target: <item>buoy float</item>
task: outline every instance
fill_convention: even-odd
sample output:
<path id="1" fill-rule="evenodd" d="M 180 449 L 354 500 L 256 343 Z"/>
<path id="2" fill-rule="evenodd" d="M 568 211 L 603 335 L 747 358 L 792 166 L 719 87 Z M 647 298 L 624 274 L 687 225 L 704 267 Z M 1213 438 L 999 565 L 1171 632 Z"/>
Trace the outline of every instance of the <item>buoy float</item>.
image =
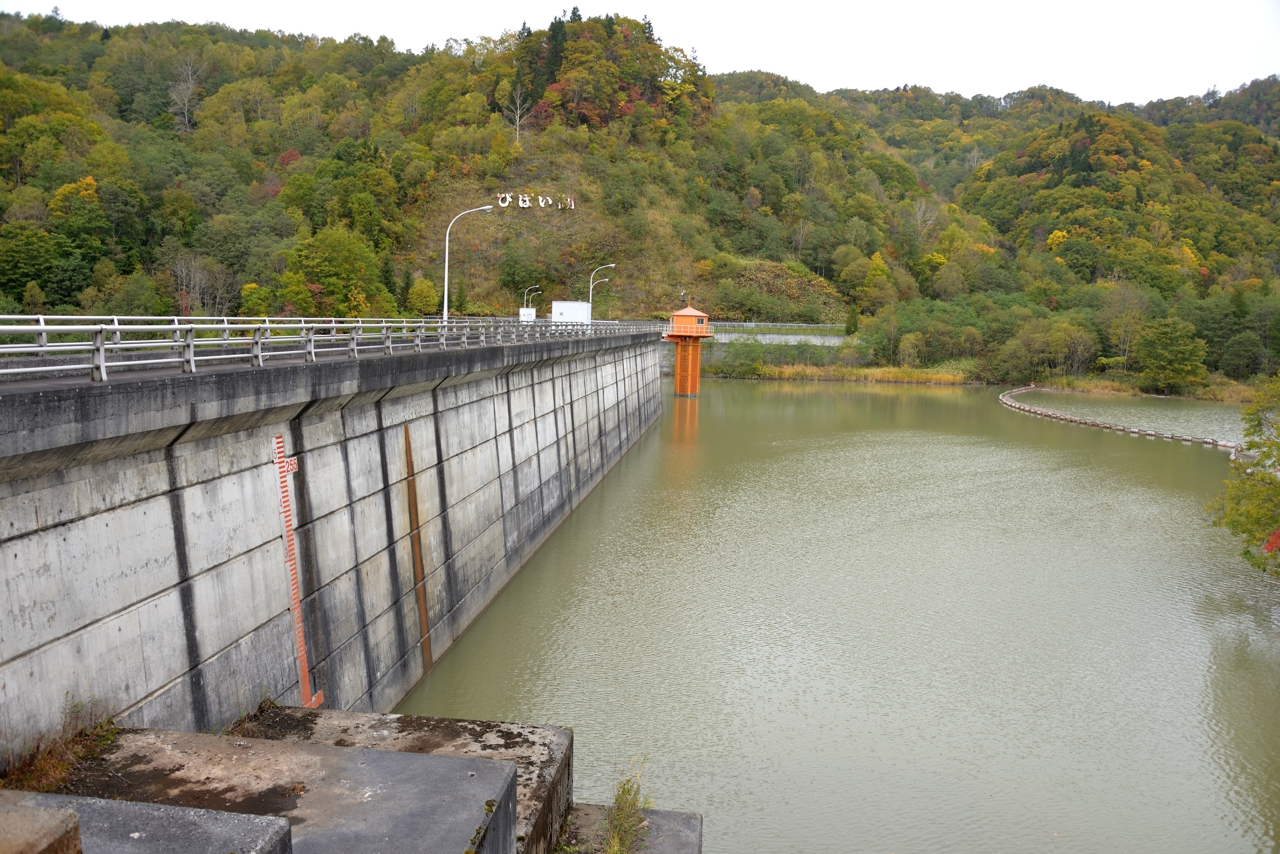
<path id="1" fill-rule="evenodd" d="M 1036 389 L 1034 385 L 1001 393 L 998 399 L 1003 404 L 1012 409 L 1029 414 L 1061 421 L 1129 434 L 1134 436 L 1141 435 L 1150 438 L 1160 437 L 1168 441 L 1176 439 L 1185 443 L 1198 443 L 1232 451 L 1232 458 L 1235 459 L 1235 451 L 1244 447 L 1239 443 L 1216 439 L 1184 436 L 1176 436 L 1171 433 L 1162 434 L 1152 430 L 1148 430 L 1078 417 L 1048 409 L 1022 404 L 1013 399 L 1013 395 Z"/>

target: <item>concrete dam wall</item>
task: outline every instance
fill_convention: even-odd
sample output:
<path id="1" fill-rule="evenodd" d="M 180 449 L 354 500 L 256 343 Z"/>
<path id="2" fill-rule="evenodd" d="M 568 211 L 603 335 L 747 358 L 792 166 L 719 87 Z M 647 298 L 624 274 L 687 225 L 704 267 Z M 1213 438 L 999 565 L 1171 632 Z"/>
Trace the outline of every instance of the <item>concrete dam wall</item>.
<path id="1" fill-rule="evenodd" d="M 65 703 L 96 698 L 125 725 L 202 731 L 225 726 L 269 696 L 283 704 L 363 711 L 390 711 L 472 622 L 553 529 L 662 413 L 657 333 L 591 338 L 181 375 L 120 374 L 109 384 L 60 379 L 0 385 L 0 761 L 60 727 Z"/>

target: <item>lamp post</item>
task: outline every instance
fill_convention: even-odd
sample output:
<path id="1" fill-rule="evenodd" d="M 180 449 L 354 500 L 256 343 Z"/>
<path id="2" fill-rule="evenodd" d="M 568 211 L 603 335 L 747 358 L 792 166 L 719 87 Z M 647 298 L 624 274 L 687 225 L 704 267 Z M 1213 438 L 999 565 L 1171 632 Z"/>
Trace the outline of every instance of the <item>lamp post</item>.
<path id="1" fill-rule="evenodd" d="M 594 277 L 599 271 L 608 268 L 612 268 L 616 267 L 616 264 L 606 264 L 608 265 L 603 265 L 592 272 L 589 287 L 589 304 L 592 304 L 593 300 L 593 291 L 595 282 Z M 600 283 L 609 281 L 608 278 L 600 280 Z"/>
<path id="2" fill-rule="evenodd" d="M 489 212 L 493 210 L 493 205 L 488 205 L 464 211 L 453 218 L 446 230 L 444 269 L 444 287 L 442 309 L 442 321 L 447 324 L 448 319 L 449 281 L 449 238 L 452 225 L 461 217 L 467 214 L 480 211 Z"/>
<path id="3" fill-rule="evenodd" d="M 524 292 L 523 306 L 528 308 L 529 302 L 529 292 L 533 290 L 539 286 L 536 285 L 527 287 Z"/>
<path id="4" fill-rule="evenodd" d="M 528 300 L 531 300 L 532 296 L 540 295 L 543 292 L 539 289 L 540 290 L 534 290 L 532 294 L 528 294 L 527 297 Z M 527 301 L 526 303 L 526 307 L 531 307 L 531 303 Z"/>

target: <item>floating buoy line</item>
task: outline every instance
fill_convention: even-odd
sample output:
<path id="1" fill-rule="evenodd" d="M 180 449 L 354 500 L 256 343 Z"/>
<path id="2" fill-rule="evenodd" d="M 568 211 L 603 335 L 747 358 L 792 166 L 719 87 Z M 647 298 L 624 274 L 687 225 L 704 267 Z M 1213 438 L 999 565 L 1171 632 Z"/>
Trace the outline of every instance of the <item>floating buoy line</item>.
<path id="1" fill-rule="evenodd" d="M 1215 447 L 1231 452 L 1232 459 L 1236 459 L 1238 453 L 1243 453 L 1243 445 L 1239 443 L 1210 438 L 1183 436 L 1110 423 L 1093 419 L 1074 416 L 1044 408 L 1027 405 L 1014 400 L 1014 396 L 1026 392 L 1039 390 L 1034 385 L 1003 392 L 999 397 L 1000 402 L 1008 408 L 1024 413 L 1089 427 L 1095 427 L 1120 433 L 1163 439 L 1167 441 L 1180 441 L 1187 444 L 1196 444 Z"/>

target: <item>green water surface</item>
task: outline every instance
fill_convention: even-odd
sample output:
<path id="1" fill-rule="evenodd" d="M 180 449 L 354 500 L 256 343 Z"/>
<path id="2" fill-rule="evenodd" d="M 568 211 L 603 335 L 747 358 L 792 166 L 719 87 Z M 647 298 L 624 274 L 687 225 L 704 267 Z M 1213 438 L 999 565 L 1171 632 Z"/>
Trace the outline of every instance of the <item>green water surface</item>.
<path id="1" fill-rule="evenodd" d="M 647 757 L 645 780 L 659 807 L 703 813 L 706 852 L 1240 852 L 1280 851 L 1280 585 L 1245 566 L 1230 535 L 1207 526 L 1203 506 L 1228 474 L 1226 452 L 1039 420 L 1000 407 L 995 390 L 704 381 L 700 400 L 666 400 L 663 422 L 639 441 L 400 707 L 403 712 L 558 724 L 574 728 L 575 797 L 602 803 L 635 756 Z M 1165 418 L 1233 422 L 1232 408 L 1172 403 L 1158 411 Z"/>

